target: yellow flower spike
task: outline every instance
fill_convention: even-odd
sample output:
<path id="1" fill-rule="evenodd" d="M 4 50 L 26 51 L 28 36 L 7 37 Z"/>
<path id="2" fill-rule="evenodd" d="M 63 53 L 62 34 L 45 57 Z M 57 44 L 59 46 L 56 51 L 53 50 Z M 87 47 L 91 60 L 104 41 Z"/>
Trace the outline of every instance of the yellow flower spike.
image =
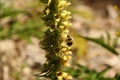
<path id="1" fill-rule="evenodd" d="M 46 53 L 47 53 L 46 56 L 47 59 L 45 64 L 44 65 L 43 72 L 49 72 L 43 76 L 50 75 L 51 80 L 67 80 L 71 79 L 69 75 L 66 73 L 62 72 L 62 68 L 65 66 L 70 66 L 69 62 L 71 58 L 71 56 L 69 56 L 73 53 L 69 50 L 71 49 L 72 41 L 70 36 L 69 29 L 71 25 L 71 24 L 68 19 L 72 18 L 71 17 L 70 14 L 72 14 L 68 11 L 66 9 L 67 6 L 71 4 L 65 0 L 49 0 L 45 1 L 41 0 L 44 4 L 45 3 L 46 8 L 44 10 L 43 18 L 42 18 L 45 22 L 45 24 L 48 28 L 45 33 L 45 35 L 42 41 L 41 41 L 43 49 L 45 49 Z M 51 73 L 54 74 L 56 75 L 51 75 Z M 49 46 L 47 45 L 51 44 L 51 46 Z M 55 61 L 56 62 L 58 63 L 56 65 Z M 52 66 L 52 67 L 49 66 L 53 65 Z M 52 57 L 51 55 L 52 53 Z M 55 62 L 53 62 L 54 60 Z"/>

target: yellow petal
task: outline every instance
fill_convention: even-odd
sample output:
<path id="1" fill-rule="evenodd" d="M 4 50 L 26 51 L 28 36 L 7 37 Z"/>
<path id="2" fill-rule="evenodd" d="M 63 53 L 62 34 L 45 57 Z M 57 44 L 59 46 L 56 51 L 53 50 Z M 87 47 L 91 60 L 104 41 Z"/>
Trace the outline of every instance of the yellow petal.
<path id="1" fill-rule="evenodd" d="M 72 54 L 72 51 L 68 51 L 66 52 L 64 53 L 66 54 Z"/>
<path id="2" fill-rule="evenodd" d="M 65 56 L 62 58 L 65 60 L 70 60 L 72 57 L 69 55 Z"/>

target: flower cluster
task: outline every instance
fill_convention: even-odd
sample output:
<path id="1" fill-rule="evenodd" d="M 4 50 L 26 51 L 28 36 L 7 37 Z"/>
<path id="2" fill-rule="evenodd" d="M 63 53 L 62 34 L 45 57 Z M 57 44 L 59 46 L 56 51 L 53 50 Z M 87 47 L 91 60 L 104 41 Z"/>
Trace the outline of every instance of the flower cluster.
<path id="1" fill-rule="evenodd" d="M 63 72 L 57 72 L 57 74 L 58 80 L 64 80 L 62 79 L 67 80 L 71 80 L 73 78 L 67 74 L 69 73 Z"/>
<path id="2" fill-rule="evenodd" d="M 48 28 L 45 33 L 44 39 L 41 41 L 42 47 L 44 50 L 45 48 L 47 55 L 46 53 L 46 57 L 47 59 L 45 65 L 44 63 L 44 67 L 43 71 L 45 74 L 44 76 L 50 77 L 53 80 L 71 80 L 72 77 L 70 76 L 66 73 L 61 71 L 61 69 L 65 66 L 70 66 L 69 61 L 71 58 L 71 56 L 72 52 L 70 50 L 73 43 L 72 44 L 72 39 L 69 33 L 69 29 L 71 25 L 72 24 L 68 21 L 71 17 L 70 16 L 71 13 L 68 11 L 66 9 L 67 6 L 71 4 L 65 0 L 48 0 L 48 2 L 46 4 L 45 10 L 44 10 L 42 19 L 45 21 L 45 24 Z M 50 75 L 56 75 L 51 77 L 50 76 Z"/>

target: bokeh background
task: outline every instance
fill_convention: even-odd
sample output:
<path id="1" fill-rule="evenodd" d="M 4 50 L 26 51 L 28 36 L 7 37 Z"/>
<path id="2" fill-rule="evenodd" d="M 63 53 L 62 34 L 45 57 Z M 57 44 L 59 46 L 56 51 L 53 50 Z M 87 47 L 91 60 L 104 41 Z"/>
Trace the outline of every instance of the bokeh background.
<path id="1" fill-rule="evenodd" d="M 45 51 L 40 48 L 40 43 L 39 43 L 43 36 L 46 29 L 44 25 L 44 23 L 41 19 L 43 8 L 44 10 L 44 5 L 39 1 L 41 0 L 0 0 L 0 80 L 40 80 L 40 79 L 34 76 L 33 75 L 41 70 L 42 67 L 46 59 L 45 58 Z M 116 37 L 116 32 L 120 30 L 120 0 L 67 0 L 73 3 L 69 6 L 68 10 L 73 14 L 71 14 L 72 18 L 70 20 L 73 25 L 72 25 L 70 30 L 72 35 L 74 44 L 72 49 L 73 53 L 73 58 L 71 61 L 72 67 L 74 67 L 74 64 L 78 63 L 87 67 L 87 68 L 96 70 L 98 72 L 106 68 L 106 64 L 108 66 L 112 66 L 112 67 L 104 76 L 113 78 L 116 74 L 120 73 L 120 57 L 113 54 L 99 45 L 93 42 L 88 41 L 76 35 L 81 35 L 90 37 L 95 38 L 102 36 L 106 37 L 106 32 L 110 33 L 111 39 L 110 43 L 112 44 L 113 38 Z M 120 53 L 120 38 L 115 48 L 118 53 Z M 46 80 L 48 79 L 42 78 L 41 80 Z M 75 79 L 78 80 L 83 80 L 81 79 Z"/>

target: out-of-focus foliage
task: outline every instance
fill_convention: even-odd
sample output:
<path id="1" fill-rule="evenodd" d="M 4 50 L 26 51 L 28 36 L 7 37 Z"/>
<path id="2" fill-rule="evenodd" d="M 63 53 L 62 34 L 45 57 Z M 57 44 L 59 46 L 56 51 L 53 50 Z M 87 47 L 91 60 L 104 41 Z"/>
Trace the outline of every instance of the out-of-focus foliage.
<path id="1" fill-rule="evenodd" d="M 70 68 L 65 69 L 63 70 L 69 73 L 69 74 L 73 76 L 76 80 L 119 80 L 120 79 L 120 75 L 117 75 L 113 78 L 106 78 L 104 77 L 106 72 L 112 67 L 109 66 L 105 69 L 100 72 L 98 72 L 94 70 L 90 70 L 86 67 L 79 64 L 77 64 L 76 69 Z"/>
<path id="2" fill-rule="evenodd" d="M 2 3 L 0 3 L 0 8 L 2 12 L 0 14 L 0 19 L 8 16 L 14 17 L 18 14 L 20 13 L 24 13 L 26 11 L 21 10 L 17 10 L 12 7 L 14 6 L 4 7 L 4 4 Z"/>
<path id="3" fill-rule="evenodd" d="M 116 46 L 118 41 L 118 37 L 114 38 L 113 41 L 112 45 L 110 44 L 111 38 L 110 34 L 108 32 L 106 33 L 107 37 L 106 42 L 105 40 L 103 36 L 102 36 L 99 38 L 93 38 L 82 36 L 81 37 L 89 41 L 95 42 L 96 43 L 100 45 L 111 52 L 116 55 L 120 55 L 119 54 L 115 49 Z"/>
<path id="4" fill-rule="evenodd" d="M 30 12 L 29 9 L 15 9 L 12 5 L 10 6 L 4 6 L 4 4 L 0 3 L 0 7 L 2 11 L 0 15 L 0 19 L 1 21 L 5 19 L 6 18 L 10 18 L 10 20 L 6 23 L 2 25 L 1 23 L 0 26 L 0 40 L 7 38 L 11 38 L 16 37 L 20 39 L 24 39 L 28 41 L 29 41 L 31 37 L 34 37 L 41 38 L 43 34 L 45 28 L 43 27 L 44 25 L 42 20 L 41 19 L 41 13 L 36 10 L 34 12 Z M 21 21 L 18 19 L 16 18 L 20 15 L 23 15 L 23 17 L 27 17 L 27 19 L 23 19 L 23 21 Z M 38 7 L 38 4 L 34 3 L 36 4 L 30 6 L 30 7 L 33 6 L 33 8 L 36 7 Z M 8 25 L 7 27 L 4 25 Z"/>

